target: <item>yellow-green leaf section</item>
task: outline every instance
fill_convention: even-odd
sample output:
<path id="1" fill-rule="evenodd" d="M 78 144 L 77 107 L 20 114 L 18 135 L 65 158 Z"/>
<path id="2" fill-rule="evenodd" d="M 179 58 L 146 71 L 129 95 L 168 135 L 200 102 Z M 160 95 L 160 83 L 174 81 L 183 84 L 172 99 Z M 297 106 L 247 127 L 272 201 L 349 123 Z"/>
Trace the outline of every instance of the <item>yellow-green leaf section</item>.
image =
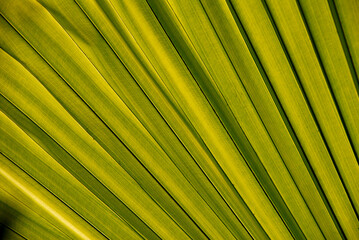
<path id="1" fill-rule="evenodd" d="M 359 77 L 359 42 L 358 19 L 359 5 L 356 0 L 290 0 L 286 1 L 268 0 L 135 0 L 131 1 L 113 0 L 2 0 L 0 4 L 0 212 L 1 234 L 7 239 L 285 239 L 359 239 Z"/>

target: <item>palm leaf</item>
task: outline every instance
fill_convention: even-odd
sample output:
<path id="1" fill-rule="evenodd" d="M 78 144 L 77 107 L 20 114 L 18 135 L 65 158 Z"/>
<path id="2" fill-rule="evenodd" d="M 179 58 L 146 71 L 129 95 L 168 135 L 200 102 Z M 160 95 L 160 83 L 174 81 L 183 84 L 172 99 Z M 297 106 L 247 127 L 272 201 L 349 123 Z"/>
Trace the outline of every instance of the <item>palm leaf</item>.
<path id="1" fill-rule="evenodd" d="M 3 223 L 8 239 L 286 239 L 357 239 L 359 235 L 359 168 L 358 164 L 359 142 L 359 62 L 357 20 L 358 3 L 354 1 L 330 0 L 249 1 L 225 0 L 208 1 L 172 0 L 98 1 L 68 0 L 16 0 L 0 2 L 0 110 L 0 180 L 0 211 L 8 220 Z"/>

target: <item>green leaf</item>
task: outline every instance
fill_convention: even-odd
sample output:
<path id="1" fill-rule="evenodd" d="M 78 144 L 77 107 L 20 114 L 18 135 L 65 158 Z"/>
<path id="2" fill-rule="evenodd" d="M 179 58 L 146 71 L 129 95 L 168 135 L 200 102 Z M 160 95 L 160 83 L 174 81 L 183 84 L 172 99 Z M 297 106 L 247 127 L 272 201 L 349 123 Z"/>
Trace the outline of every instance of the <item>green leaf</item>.
<path id="1" fill-rule="evenodd" d="M 178 0 L 91 1 L 75 0 L 15 0 L 0 2 L 0 211 L 8 214 L 10 221 L 4 223 L 8 237 L 15 239 L 307 239 L 356 239 L 359 234 L 359 164 L 359 129 L 358 34 L 356 30 L 358 5 L 355 1 L 257 0 L 242 1 L 232 0 L 201 1 Z"/>

